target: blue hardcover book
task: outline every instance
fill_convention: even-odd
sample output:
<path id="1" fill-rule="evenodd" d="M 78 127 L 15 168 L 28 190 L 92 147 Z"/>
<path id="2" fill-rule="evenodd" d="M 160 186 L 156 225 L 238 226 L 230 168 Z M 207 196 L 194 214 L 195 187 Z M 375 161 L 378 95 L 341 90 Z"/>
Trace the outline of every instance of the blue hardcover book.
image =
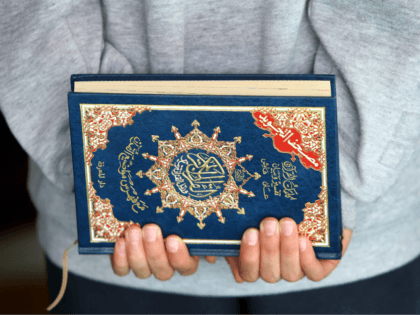
<path id="1" fill-rule="evenodd" d="M 250 227 L 257 227 L 265 217 L 289 217 L 297 221 L 299 233 L 308 237 L 312 241 L 317 257 L 321 259 L 340 259 L 342 228 L 338 155 L 337 114 L 334 76 L 328 75 L 73 75 L 71 79 L 72 92 L 68 94 L 80 254 L 112 254 L 115 242 L 130 225 L 154 223 L 160 226 L 164 237 L 175 233 L 183 239 L 192 255 L 238 256 L 242 234 Z"/>

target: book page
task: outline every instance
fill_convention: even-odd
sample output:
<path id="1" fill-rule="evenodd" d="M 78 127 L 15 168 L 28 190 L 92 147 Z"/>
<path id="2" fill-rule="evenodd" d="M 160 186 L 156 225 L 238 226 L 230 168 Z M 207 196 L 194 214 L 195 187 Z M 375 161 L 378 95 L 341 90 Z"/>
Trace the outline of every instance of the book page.
<path id="1" fill-rule="evenodd" d="M 317 81 L 281 80 L 217 80 L 213 81 L 74 81 L 74 92 L 79 93 L 102 93 L 125 94 L 157 94 L 168 95 L 172 94 L 179 95 L 219 95 L 258 96 L 298 96 L 321 97 L 331 97 L 331 88 L 330 81 Z"/>

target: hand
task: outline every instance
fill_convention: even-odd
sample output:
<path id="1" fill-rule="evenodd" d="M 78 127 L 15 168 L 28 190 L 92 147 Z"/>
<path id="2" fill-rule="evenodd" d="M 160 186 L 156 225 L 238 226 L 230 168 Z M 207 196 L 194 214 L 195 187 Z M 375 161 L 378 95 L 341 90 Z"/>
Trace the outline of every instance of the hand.
<path id="1" fill-rule="evenodd" d="M 165 246 L 160 227 L 155 224 L 149 224 L 141 228 L 137 225 L 133 225 L 125 231 L 124 238 L 120 238 L 115 244 L 114 253 L 111 257 L 111 262 L 114 273 L 120 276 L 126 276 L 132 269 L 137 278 L 144 279 L 150 277 L 152 273 L 158 279 L 164 281 L 169 280 L 174 274 L 176 269 L 181 275 L 185 276 L 194 274 L 198 268 L 199 260 L 199 256 L 190 256 L 187 247 L 180 237 L 173 235 L 167 237 L 165 241 Z M 205 257 L 210 262 L 215 262 L 214 257 Z"/>
<path id="2" fill-rule="evenodd" d="M 305 236 L 298 236 L 297 227 L 296 223 L 291 218 L 284 218 L 279 221 L 274 218 L 265 218 L 260 225 L 260 230 L 253 228 L 248 229 L 244 234 L 242 239 L 239 257 L 225 257 L 230 266 L 236 282 L 240 283 L 245 282 L 254 282 L 260 277 L 265 281 L 271 283 L 278 282 L 281 278 L 289 282 L 294 282 L 299 280 L 305 276 L 313 281 L 320 281 L 329 275 L 339 264 L 340 260 L 318 260 L 315 256 L 314 250 L 310 241 Z M 343 256 L 349 244 L 353 230 L 344 229 L 343 238 Z"/>

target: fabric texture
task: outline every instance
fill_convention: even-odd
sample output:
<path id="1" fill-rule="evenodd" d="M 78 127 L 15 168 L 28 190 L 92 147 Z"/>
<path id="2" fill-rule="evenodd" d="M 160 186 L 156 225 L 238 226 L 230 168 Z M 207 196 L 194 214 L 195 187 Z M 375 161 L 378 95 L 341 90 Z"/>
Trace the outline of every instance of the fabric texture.
<path id="1" fill-rule="evenodd" d="M 31 159 L 29 190 L 38 212 L 38 235 L 41 245 L 53 262 L 60 266 L 63 252 L 77 237 L 67 100 L 71 73 L 315 73 L 336 75 L 343 216 L 344 227 L 354 229 L 353 237 L 346 255 L 335 271 L 325 280 L 315 283 L 306 279 L 293 283 L 282 282 L 272 285 L 259 280 L 255 283 L 236 284 L 225 260 L 220 257 L 214 266 L 202 260 L 196 274 L 188 277 L 176 276 L 164 283 L 152 278 L 140 281 L 132 274 L 122 279 L 113 274 L 108 256 L 78 255 L 75 248 L 69 254 L 69 270 L 80 276 L 117 285 L 165 292 L 217 296 L 238 296 L 270 294 L 305 290 L 340 284 L 375 276 L 406 264 L 420 253 L 420 213 L 417 208 L 420 203 L 420 101 L 420 26 L 420 3 L 403 1 L 314 0 L 282 1 L 238 1 L 178 0 L 152 1 L 68 0 L 59 2 L 48 0 L 34 2 L 22 0 L 0 3 L 0 109 L 14 135 Z"/>

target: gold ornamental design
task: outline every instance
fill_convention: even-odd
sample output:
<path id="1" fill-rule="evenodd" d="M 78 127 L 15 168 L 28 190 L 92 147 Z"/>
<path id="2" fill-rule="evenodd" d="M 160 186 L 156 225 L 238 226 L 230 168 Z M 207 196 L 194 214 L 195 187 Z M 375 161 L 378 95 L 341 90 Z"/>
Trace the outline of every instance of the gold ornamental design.
<path id="1" fill-rule="evenodd" d="M 238 214 L 245 215 L 245 210 L 239 206 L 239 194 L 255 197 L 254 193 L 242 187 L 253 177 L 256 181 L 262 176 L 257 173 L 252 174 L 241 164 L 252 159 L 253 155 L 238 158 L 236 154 L 236 144 L 241 142 L 241 137 L 235 137 L 233 142 L 216 140 L 221 132 L 220 127 L 215 127 L 213 135 L 209 137 L 197 128 L 201 125 L 196 120 L 191 124 L 193 128 L 188 134 L 182 137 L 177 127 L 171 126 L 176 140 L 159 140 L 158 136 L 152 134 L 152 140 L 158 143 L 158 156 L 152 156 L 147 153 L 142 154 L 144 158 L 156 162 L 147 172 L 138 171 L 137 175 L 141 177 L 146 176 L 155 184 L 154 188 L 146 191 L 144 195 L 150 195 L 154 193 L 160 193 L 163 207 L 157 207 L 157 213 L 163 213 L 165 208 L 180 209 L 177 218 L 178 223 L 184 220 L 184 216 L 188 213 L 198 220 L 197 226 L 202 230 L 206 225 L 202 222 L 214 212 L 217 216 L 220 223 L 226 222 L 221 210 L 237 210 Z M 243 175 L 240 181 L 235 180 L 235 170 L 240 170 Z"/>
<path id="2" fill-rule="evenodd" d="M 151 111 L 150 106 L 125 106 L 123 109 L 116 105 L 105 105 L 101 106 L 97 105 L 81 104 L 82 125 L 84 148 L 84 160 L 86 176 L 86 186 L 87 190 L 90 227 L 90 234 L 91 242 L 115 242 L 124 232 L 128 228 L 137 223 L 131 222 L 119 221 L 113 214 L 113 206 L 108 198 L 103 199 L 97 195 L 97 191 L 93 187 L 93 183 L 91 179 L 91 175 L 92 160 L 96 151 L 99 149 L 105 150 L 108 142 L 108 132 L 113 127 L 120 126 L 124 127 L 133 124 L 133 117 L 137 114 L 141 114 L 146 111 Z"/>

